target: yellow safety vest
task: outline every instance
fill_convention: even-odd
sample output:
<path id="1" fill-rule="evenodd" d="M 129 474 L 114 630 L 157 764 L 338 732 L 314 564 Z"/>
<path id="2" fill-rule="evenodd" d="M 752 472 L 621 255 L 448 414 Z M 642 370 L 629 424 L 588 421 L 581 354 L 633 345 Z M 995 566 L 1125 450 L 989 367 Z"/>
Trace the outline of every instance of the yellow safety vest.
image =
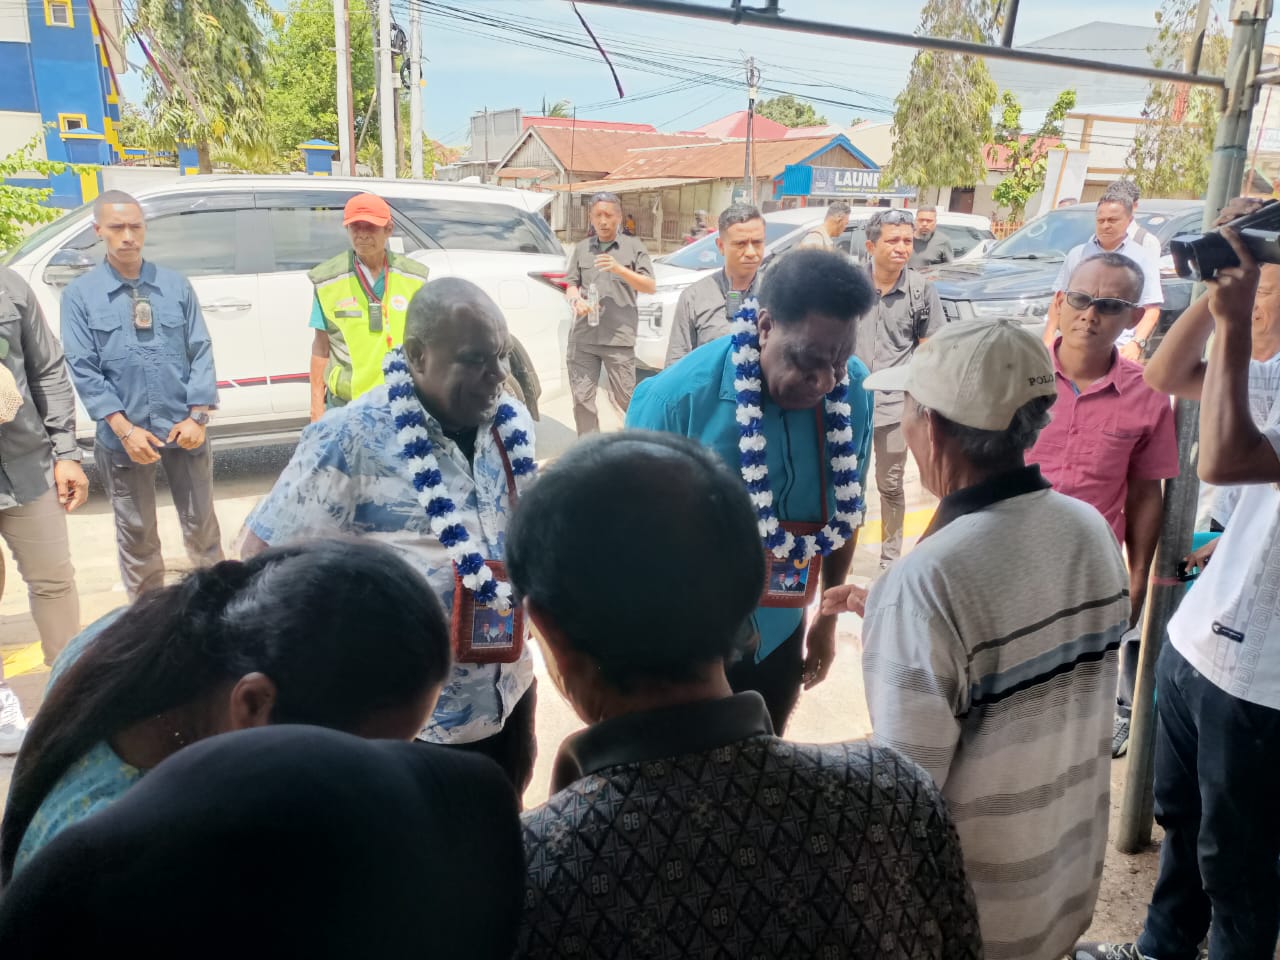
<path id="1" fill-rule="evenodd" d="M 358 276 L 354 252 L 347 251 L 315 267 L 308 275 L 315 286 L 316 296 L 324 315 L 330 346 L 330 355 L 324 376 L 330 395 L 344 402 L 352 400 L 383 382 L 382 364 L 386 353 L 403 343 L 405 322 L 409 301 L 428 279 L 428 268 L 409 258 L 389 252 L 381 311 L 381 329 L 370 330 L 370 302 Z"/>

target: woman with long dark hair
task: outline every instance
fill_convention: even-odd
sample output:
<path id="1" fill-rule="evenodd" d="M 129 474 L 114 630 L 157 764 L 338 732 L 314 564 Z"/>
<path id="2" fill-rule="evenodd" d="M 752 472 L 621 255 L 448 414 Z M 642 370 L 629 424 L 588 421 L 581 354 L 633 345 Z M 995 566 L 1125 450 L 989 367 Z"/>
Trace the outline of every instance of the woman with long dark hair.
<path id="1" fill-rule="evenodd" d="M 248 561 L 225 561 L 191 574 L 181 583 L 147 593 L 87 643 L 71 643 L 72 663 L 60 662 L 44 704 L 32 723 L 16 764 L 0 836 L 0 879 L 4 882 L 59 831 L 110 804 L 160 761 L 189 744 L 218 733 L 268 724 L 293 723 L 328 727 L 372 739 L 412 739 L 429 717 L 451 664 L 448 627 L 439 600 L 417 572 L 389 548 L 365 541 L 317 541 L 268 550 Z"/>

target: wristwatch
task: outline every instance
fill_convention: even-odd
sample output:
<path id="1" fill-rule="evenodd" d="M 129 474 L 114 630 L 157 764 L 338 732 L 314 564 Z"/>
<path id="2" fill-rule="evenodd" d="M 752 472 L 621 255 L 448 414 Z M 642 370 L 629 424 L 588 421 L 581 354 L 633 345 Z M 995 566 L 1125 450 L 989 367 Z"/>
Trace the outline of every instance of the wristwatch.
<path id="1" fill-rule="evenodd" d="M 208 425 L 210 419 L 208 411 L 201 410 L 199 411 L 193 411 L 189 413 L 189 418 L 195 423 L 203 427 Z"/>
<path id="2" fill-rule="evenodd" d="M 1141 350 L 1146 351 L 1148 344 L 1148 340 L 1144 338 L 1137 338 L 1135 337 L 1132 342 L 1136 344 Z"/>

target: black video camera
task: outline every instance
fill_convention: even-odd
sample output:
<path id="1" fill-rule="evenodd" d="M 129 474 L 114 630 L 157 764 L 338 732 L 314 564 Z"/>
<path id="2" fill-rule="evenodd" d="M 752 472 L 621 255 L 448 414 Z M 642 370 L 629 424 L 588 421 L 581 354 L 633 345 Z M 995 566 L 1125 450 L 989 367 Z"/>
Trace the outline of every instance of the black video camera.
<path id="1" fill-rule="evenodd" d="M 1202 234 L 1186 234 L 1175 237 L 1170 242 L 1170 251 L 1178 276 L 1198 281 L 1210 280 L 1216 277 L 1219 271 L 1239 265 L 1239 259 L 1227 240 L 1215 229 Z M 1226 224 L 1237 232 L 1257 263 L 1280 263 L 1280 201 L 1271 200 L 1250 213 L 1235 219 Z"/>

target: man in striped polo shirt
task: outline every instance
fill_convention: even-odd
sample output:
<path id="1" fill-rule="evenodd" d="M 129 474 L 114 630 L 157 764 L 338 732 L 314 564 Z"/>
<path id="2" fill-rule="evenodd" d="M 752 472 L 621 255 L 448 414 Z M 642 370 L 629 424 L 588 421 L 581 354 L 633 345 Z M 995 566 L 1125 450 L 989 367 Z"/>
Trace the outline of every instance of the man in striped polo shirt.
<path id="1" fill-rule="evenodd" d="M 876 739 L 905 753 L 930 772 L 950 803 L 977 903 L 988 960 L 1058 960 L 1090 924 L 1103 866 L 1109 807 L 1109 771 L 1118 643 L 1129 619 L 1128 578 L 1115 538 L 1096 509 L 1058 493 L 1024 457 L 1045 424 L 1056 393 L 1053 363 L 1039 341 L 1012 321 L 949 325 L 920 347 L 909 364 L 868 377 L 867 389 L 906 391 L 903 430 L 925 487 L 942 501 L 919 545 L 864 593 L 848 585 L 827 593 L 823 611 L 865 606 L 863 634 L 866 695 Z"/>

